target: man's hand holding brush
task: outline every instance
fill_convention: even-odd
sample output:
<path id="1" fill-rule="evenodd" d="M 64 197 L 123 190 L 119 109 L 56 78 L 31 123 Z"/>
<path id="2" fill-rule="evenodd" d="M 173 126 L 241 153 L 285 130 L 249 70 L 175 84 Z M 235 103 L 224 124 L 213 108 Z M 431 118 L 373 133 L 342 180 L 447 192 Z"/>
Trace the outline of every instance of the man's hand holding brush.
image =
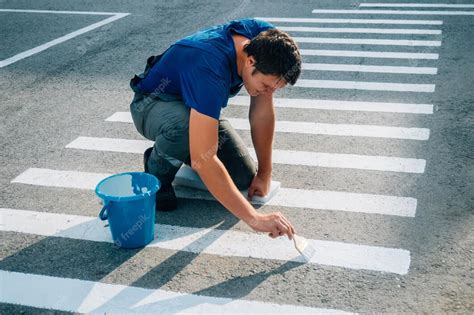
<path id="1" fill-rule="evenodd" d="M 255 231 L 260 232 L 264 232 L 269 233 L 269 237 L 275 238 L 280 236 L 287 235 L 290 240 L 292 240 L 295 233 L 295 229 L 288 219 L 287 219 L 279 212 L 274 212 L 276 213 L 264 214 L 257 213 L 248 223 Z"/>

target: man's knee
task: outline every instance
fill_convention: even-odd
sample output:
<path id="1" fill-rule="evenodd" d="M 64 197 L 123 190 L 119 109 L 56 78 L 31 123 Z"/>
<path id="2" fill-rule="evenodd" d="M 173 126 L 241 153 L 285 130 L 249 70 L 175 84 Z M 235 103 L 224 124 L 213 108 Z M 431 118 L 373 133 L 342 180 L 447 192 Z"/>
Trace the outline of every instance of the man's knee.
<path id="1" fill-rule="evenodd" d="M 219 143 L 217 155 L 223 163 L 238 189 L 243 190 L 248 189 L 256 173 L 256 166 L 247 149 L 243 141 L 227 119 L 223 118 L 219 120 Z"/>
<path id="2" fill-rule="evenodd" d="M 145 137 L 144 128 L 145 110 L 149 104 L 148 103 L 143 95 L 136 93 L 130 105 L 130 110 L 133 122 L 136 129 L 141 135 Z"/>
<path id="3" fill-rule="evenodd" d="M 248 189 L 252 182 L 256 174 L 257 170 L 256 166 L 252 158 L 248 155 L 244 155 L 240 157 L 234 157 L 233 162 L 227 163 L 227 169 L 229 173 L 235 184 L 239 190 L 244 190 Z"/>

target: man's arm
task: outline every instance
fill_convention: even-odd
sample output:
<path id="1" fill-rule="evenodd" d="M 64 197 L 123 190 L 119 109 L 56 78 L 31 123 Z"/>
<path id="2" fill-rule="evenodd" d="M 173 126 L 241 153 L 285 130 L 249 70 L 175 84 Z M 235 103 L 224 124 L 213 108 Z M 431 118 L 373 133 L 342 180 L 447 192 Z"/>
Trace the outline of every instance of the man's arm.
<path id="1" fill-rule="evenodd" d="M 269 92 L 270 93 L 261 94 L 251 98 L 249 113 L 249 118 L 251 129 L 251 133 L 253 145 L 254 145 L 258 161 L 258 171 L 257 175 L 265 179 L 271 179 L 272 165 L 272 150 L 275 122 L 275 114 L 273 104 L 273 93 Z"/>
<path id="2" fill-rule="evenodd" d="M 196 171 L 212 195 L 225 207 L 236 216 L 248 224 L 255 230 L 263 232 L 270 232 L 270 237 L 277 237 L 286 233 L 291 240 L 294 232 L 294 227 L 284 216 L 279 213 L 259 214 L 241 193 L 235 185 L 222 162 L 217 158 L 218 138 L 218 120 L 212 118 L 202 114 L 194 109 L 191 109 L 189 125 L 189 137 L 191 160 L 192 168 Z"/>
<path id="3" fill-rule="evenodd" d="M 197 172 L 212 195 L 236 216 L 249 224 L 254 220 L 257 215 L 256 211 L 253 207 L 242 195 L 234 183 L 222 162 L 217 158 L 218 140 L 218 120 L 212 118 L 202 114 L 191 108 L 189 129 L 190 149 L 192 168 Z"/>

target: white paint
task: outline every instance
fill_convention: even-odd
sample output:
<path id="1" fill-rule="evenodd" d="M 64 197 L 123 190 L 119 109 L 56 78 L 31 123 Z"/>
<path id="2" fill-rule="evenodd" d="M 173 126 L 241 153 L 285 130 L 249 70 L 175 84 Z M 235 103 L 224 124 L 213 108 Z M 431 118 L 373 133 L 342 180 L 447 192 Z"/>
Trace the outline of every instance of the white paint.
<path id="1" fill-rule="evenodd" d="M 20 183 L 34 185 L 53 187 L 75 188 L 80 189 L 95 189 L 96 185 L 103 179 L 113 174 L 84 172 L 76 171 L 54 170 L 35 168 L 30 168 L 12 180 L 12 183 Z"/>
<path id="2" fill-rule="evenodd" d="M 300 262 L 305 262 L 294 247 L 293 242 L 283 237 L 274 240 L 263 234 L 239 232 L 238 231 L 187 227 L 158 224 L 155 227 L 155 240 L 147 246 L 173 250 L 233 257 L 250 257 L 258 259 L 267 259 Z M 3 220 L 2 230 L 47 236 L 52 236 L 102 242 L 113 242 L 109 229 L 99 218 L 11 209 L 0 209 Z M 330 241 L 308 240 L 315 249 L 317 254 L 311 259 L 310 263 L 353 269 L 360 269 L 403 274 L 407 274 L 410 263 L 410 252 L 402 249 L 379 247 Z"/>
<path id="3" fill-rule="evenodd" d="M 73 141 L 66 146 L 66 148 L 89 150 L 100 151 L 118 152 L 127 153 L 138 153 L 142 154 L 149 147 L 153 146 L 154 142 L 147 140 L 137 140 L 123 139 L 109 138 L 87 137 L 78 137 Z"/>
<path id="4" fill-rule="evenodd" d="M 417 8 L 474 8 L 474 4 L 452 4 L 432 3 L 360 3 L 359 6 L 362 7 L 393 7 L 412 8 L 416 7 Z"/>
<path id="5" fill-rule="evenodd" d="M 133 121 L 130 112 L 116 112 L 109 117 L 105 119 L 105 121 L 112 122 L 116 122 L 133 123 Z"/>
<path id="6" fill-rule="evenodd" d="M 362 137 L 393 138 L 399 139 L 422 140 L 427 140 L 429 137 L 429 129 L 425 128 L 414 128 L 396 127 L 369 125 L 341 124 L 333 124 L 306 122 L 276 121 L 275 132 L 297 133 L 321 135 L 343 136 Z M 105 120 L 111 122 L 117 122 L 132 123 L 132 119 L 129 112 L 116 112 Z M 227 118 L 235 129 L 240 130 L 250 130 L 250 124 L 247 119 L 233 118 Z"/>
<path id="7" fill-rule="evenodd" d="M 417 59 L 436 60 L 439 58 L 439 54 L 433 53 L 416 53 L 394 52 L 363 51 L 347 50 L 326 50 L 304 49 L 299 49 L 301 55 L 317 56 L 340 57 L 374 58 L 395 59 Z"/>
<path id="8" fill-rule="evenodd" d="M 417 200 L 413 198 L 400 197 L 380 195 L 354 193 L 334 191 L 320 191 L 296 189 L 285 188 L 281 188 L 279 193 L 267 204 L 270 205 L 300 208 L 355 212 L 410 217 L 414 217 L 416 212 Z"/>
<path id="9" fill-rule="evenodd" d="M 368 125 L 329 124 L 306 122 L 280 121 L 276 121 L 275 131 L 279 132 L 313 134 L 343 136 L 366 137 L 393 138 L 401 139 L 422 140 L 427 140 L 429 137 L 429 129 L 423 128 L 413 128 L 395 127 Z M 248 119 L 232 118 L 227 118 L 235 129 L 250 130 L 250 124 Z"/>
<path id="10" fill-rule="evenodd" d="M 321 167 L 342 168 L 368 170 L 415 173 L 424 173 L 426 161 L 422 159 L 401 158 L 397 157 L 377 156 L 349 154 L 325 153 L 301 151 L 279 150 L 275 149 L 272 152 L 272 161 L 277 164 L 300 165 Z M 144 154 L 145 149 L 153 145 L 153 142 L 146 140 L 135 140 L 108 138 L 84 137 L 79 137 L 66 146 L 66 148 L 89 150 L 118 152 Z M 257 161 L 256 155 L 253 148 L 248 148 L 253 159 Z M 175 183 L 179 176 L 179 171 Z"/>
<path id="11" fill-rule="evenodd" d="M 47 10 L 34 10 L 12 9 L 0 9 L 0 12 L 4 12 L 23 13 L 35 13 L 56 14 L 69 14 L 90 15 L 114 15 L 123 14 L 125 13 L 115 12 L 109 12 L 87 11 L 69 11 Z"/>
<path id="12" fill-rule="evenodd" d="M 345 64 L 306 63 L 302 63 L 302 70 L 329 71 L 356 72 L 381 73 L 404 74 L 426 74 L 433 75 L 437 74 L 437 68 L 433 67 L 415 67 L 393 66 L 367 65 Z"/>
<path id="13" fill-rule="evenodd" d="M 433 104 L 420 104 L 400 103 L 378 102 L 347 101 L 339 100 L 307 99 L 279 98 L 273 98 L 273 104 L 275 108 L 298 108 L 305 109 L 328 110 L 356 111 L 379 112 L 403 113 L 418 114 L 433 114 Z M 236 96 L 229 99 L 229 104 L 241 106 L 249 106 L 250 102 L 250 96 Z"/>
<path id="14" fill-rule="evenodd" d="M 371 170 L 395 172 L 420 173 L 424 173 L 426 161 L 422 159 L 416 159 L 381 156 L 374 156 L 349 154 L 326 153 L 301 151 L 279 150 L 272 150 L 272 159 L 274 163 L 293 165 L 302 165 L 322 167 L 354 169 L 367 170 Z M 253 149 L 249 148 L 252 156 L 256 161 L 256 155 Z"/>
<path id="15" fill-rule="evenodd" d="M 279 192 L 271 201 L 269 205 L 310 209 L 342 211 L 410 217 L 415 217 L 417 202 L 416 198 L 342 192 L 328 191 L 320 191 L 297 189 L 280 188 Z M 100 180 L 113 174 L 102 174 L 85 172 L 52 170 L 52 169 L 29 168 L 14 179 L 11 183 L 17 183 L 41 186 L 74 188 L 94 190 Z M 193 199 L 216 200 L 209 192 L 197 190 L 182 190 L 176 189 L 176 196 L 183 198 Z"/>
<path id="16" fill-rule="evenodd" d="M 339 28 L 317 27 L 290 26 L 275 26 L 279 29 L 286 32 L 301 32 L 324 33 L 347 33 L 370 34 L 400 34 L 423 35 L 440 35 L 442 30 L 422 29 L 407 29 L 403 28 L 399 29 L 379 28 Z"/>
<path id="17" fill-rule="evenodd" d="M 75 31 L 68 34 L 60 37 L 41 45 L 18 54 L 4 60 L 0 61 L 0 68 L 7 66 L 25 58 L 26 58 L 43 51 L 51 47 L 59 44 L 85 33 L 117 20 L 129 15 L 129 13 L 118 13 L 106 19 Z M 65 12 L 63 11 L 57 11 L 60 12 Z"/>
<path id="18" fill-rule="evenodd" d="M 381 14 L 398 15 L 436 15 L 447 16 L 451 15 L 456 16 L 456 15 L 460 16 L 464 15 L 466 16 L 470 16 L 474 15 L 474 11 L 436 11 L 414 10 L 355 10 L 333 9 L 316 9 L 311 12 L 317 14 L 372 14 L 377 15 Z"/>
<path id="19" fill-rule="evenodd" d="M 270 17 L 257 17 L 255 18 L 271 22 L 299 23 L 308 23 L 341 24 L 390 24 L 413 25 L 442 25 L 444 21 L 436 20 L 423 20 L 389 19 L 354 19 L 320 18 L 292 18 Z"/>
<path id="20" fill-rule="evenodd" d="M 365 90 L 382 91 L 410 92 L 431 93 L 435 91 L 435 84 L 418 84 L 396 83 L 375 82 L 355 81 L 329 80 L 317 80 L 299 79 L 294 86 L 299 87 L 331 89 Z"/>
<path id="21" fill-rule="evenodd" d="M 397 139 L 426 140 L 429 138 L 429 129 L 425 128 L 414 128 L 396 127 L 369 125 L 341 124 L 333 124 L 306 122 L 276 121 L 275 132 L 297 133 L 321 135 L 343 136 L 362 137 L 393 138 Z M 129 112 L 116 112 L 105 120 L 111 122 L 117 122 L 132 123 L 132 119 Z M 235 129 L 240 130 L 250 130 L 250 124 L 247 119 L 233 118 L 227 118 Z"/>
<path id="22" fill-rule="evenodd" d="M 380 39 L 349 38 L 336 38 L 314 37 L 292 37 L 296 42 L 303 43 L 333 44 L 365 45 L 378 45 L 401 46 L 418 46 L 437 47 L 441 46 L 441 41 L 412 40 L 402 40 Z"/>
<path id="23" fill-rule="evenodd" d="M 32 307 L 71 312 L 101 314 L 190 314 L 233 313 L 250 314 L 261 313 L 304 314 L 351 314 L 343 311 L 290 305 L 284 305 L 254 301 L 216 297 L 168 291 L 160 289 L 151 289 L 77 279 L 56 277 L 34 274 L 30 274 L 0 270 L 0 278 L 1 286 L 8 289 L 2 291 L 0 298 L 1 303 L 24 305 Z"/>

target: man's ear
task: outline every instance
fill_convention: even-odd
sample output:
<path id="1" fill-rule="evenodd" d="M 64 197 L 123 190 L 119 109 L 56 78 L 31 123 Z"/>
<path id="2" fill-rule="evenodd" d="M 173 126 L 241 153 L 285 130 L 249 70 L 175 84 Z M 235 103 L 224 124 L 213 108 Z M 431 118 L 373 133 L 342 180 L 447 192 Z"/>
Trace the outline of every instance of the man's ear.
<path id="1" fill-rule="evenodd" d="M 254 57 L 252 56 L 248 56 L 246 60 L 246 66 L 251 67 L 255 65 L 256 61 Z"/>

